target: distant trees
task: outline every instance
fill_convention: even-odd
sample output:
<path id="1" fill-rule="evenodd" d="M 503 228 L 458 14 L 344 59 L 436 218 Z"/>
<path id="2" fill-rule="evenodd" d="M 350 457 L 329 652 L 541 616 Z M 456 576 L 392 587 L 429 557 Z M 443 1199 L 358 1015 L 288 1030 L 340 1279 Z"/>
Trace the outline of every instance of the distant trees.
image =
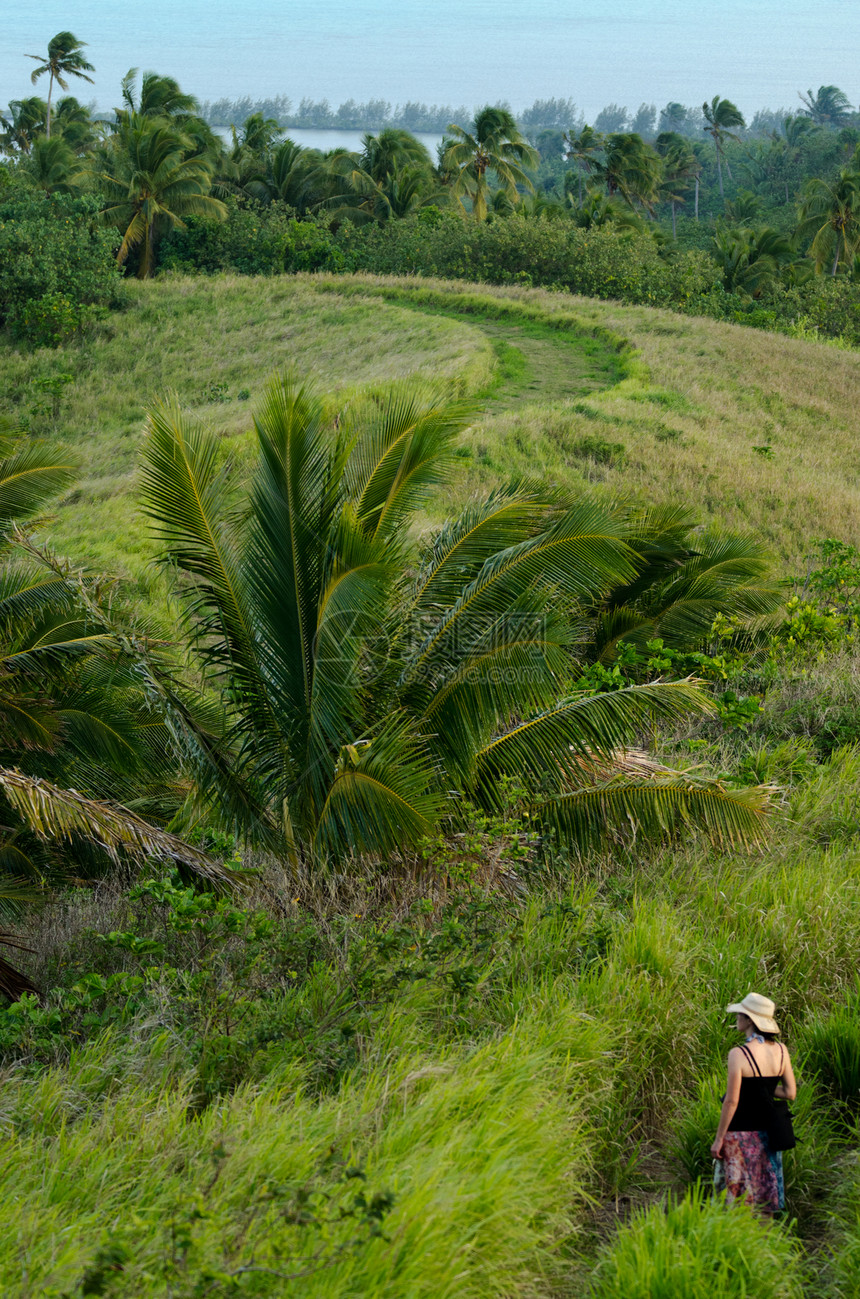
<path id="1" fill-rule="evenodd" d="M 51 131 L 51 105 L 54 81 L 64 90 L 68 89 L 67 77 L 72 76 L 91 83 L 93 79 L 86 74 L 96 70 L 85 58 L 81 52 L 86 47 L 86 42 L 80 41 L 72 32 L 64 31 L 54 36 L 48 43 L 47 56 L 33 55 L 26 56 L 36 61 L 40 65 L 31 73 L 31 80 L 34 85 L 43 74 L 49 73 L 49 86 L 46 109 L 46 134 L 50 139 Z"/>
<path id="2" fill-rule="evenodd" d="M 611 103 L 605 107 L 598 113 L 594 123 L 595 130 L 603 134 L 622 133 L 629 128 L 630 119 L 626 108 L 615 103 Z"/>
<path id="3" fill-rule="evenodd" d="M 656 133 L 657 114 L 655 105 L 643 102 L 639 107 L 630 124 L 630 131 L 641 136 L 644 140 L 652 140 Z"/>
<path id="4" fill-rule="evenodd" d="M 711 137 L 715 146 L 720 196 L 724 197 L 722 170 L 725 141 L 729 139 L 737 140 L 738 136 L 733 132 L 738 128 L 742 129 L 745 125 L 744 117 L 738 108 L 730 101 L 715 95 L 710 103 L 705 102 L 702 109 L 706 124 L 704 129 Z M 727 163 L 727 171 L 730 177 L 731 173 Z"/>

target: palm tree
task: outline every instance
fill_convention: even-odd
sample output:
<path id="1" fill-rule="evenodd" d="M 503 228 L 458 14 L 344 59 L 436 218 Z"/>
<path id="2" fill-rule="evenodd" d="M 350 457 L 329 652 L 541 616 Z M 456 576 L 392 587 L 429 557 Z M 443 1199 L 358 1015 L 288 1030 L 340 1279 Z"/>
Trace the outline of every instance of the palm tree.
<path id="1" fill-rule="evenodd" d="M 656 681 L 596 697 L 576 688 L 575 630 L 583 614 L 616 585 L 634 580 L 638 563 L 623 512 L 588 496 L 569 502 L 529 484 L 510 485 L 473 504 L 416 553 L 414 523 L 452 467 L 455 441 L 471 417 L 468 409 L 403 388 L 330 421 L 320 400 L 289 376 L 271 383 L 255 423 L 259 456 L 246 499 L 238 511 L 214 436 L 171 404 L 151 411 L 143 462 L 143 507 L 155 524 L 162 561 L 176 580 L 202 681 L 219 698 L 227 724 L 224 748 L 230 764 L 196 763 L 200 802 L 243 834 L 250 816 L 290 858 L 405 851 L 469 799 L 487 808 L 498 807 L 507 776 L 528 787 L 534 821 L 581 843 L 631 825 L 664 831 L 688 816 L 728 839 L 751 841 L 761 832 L 762 792 L 735 792 L 668 773 L 631 776 L 625 754 L 645 723 L 703 710 L 705 701 L 691 683 Z"/>
<path id="2" fill-rule="evenodd" d="M 583 201 L 583 180 L 591 175 L 596 166 L 595 155 L 603 146 L 603 137 L 590 126 L 583 125 L 577 136 L 568 131 L 564 136 L 565 156 L 567 160 L 573 160 L 577 163 L 578 185 L 578 196 L 580 207 Z"/>
<path id="3" fill-rule="evenodd" d="M 10 117 L 0 117 L 3 133 L 0 139 L 4 152 L 28 155 L 36 137 L 44 131 L 47 113 L 47 103 L 36 95 L 22 100 L 11 101 L 9 105 Z"/>
<path id="4" fill-rule="evenodd" d="M 164 119 L 142 117 L 125 122 L 115 140 L 113 149 L 95 170 L 95 180 L 106 201 L 101 217 L 105 224 L 114 225 L 123 232 L 116 263 L 123 266 L 133 248 L 142 247 L 138 271 L 138 278 L 148 278 L 154 271 L 156 238 L 164 227 L 183 227 L 183 216 L 194 214 L 224 220 L 227 214 L 225 204 L 210 195 L 214 164 L 205 156 L 187 157 L 194 143 Z"/>
<path id="5" fill-rule="evenodd" d="M 659 196 L 663 201 L 667 201 L 671 204 L 673 240 L 677 241 L 676 218 L 676 204 L 683 203 L 693 181 L 697 181 L 700 170 L 699 164 L 690 142 L 674 132 L 662 132 L 655 142 L 655 149 L 663 160 L 663 172 L 659 188 Z"/>
<path id="6" fill-rule="evenodd" d="M 612 225 L 615 229 L 641 232 L 645 230 L 644 221 L 631 207 L 617 199 L 610 198 L 604 193 L 596 189 L 587 189 L 582 204 L 570 204 L 570 216 L 576 226 L 587 230 Z"/>
<path id="7" fill-rule="evenodd" d="M 27 177 L 34 186 L 47 194 L 54 193 L 68 193 L 74 186 L 80 177 L 81 164 L 73 150 L 62 135 L 57 134 L 53 137 L 40 136 L 35 139 L 29 156 L 22 165 L 26 170 Z"/>
<path id="8" fill-rule="evenodd" d="M 65 143 L 77 154 L 84 154 L 93 146 L 97 138 L 95 125 L 89 109 L 72 96 L 64 96 L 57 103 L 53 120 L 54 132 L 61 132 Z"/>
<path id="9" fill-rule="evenodd" d="M 114 110 L 118 126 L 134 117 L 168 117 L 180 124 L 184 124 L 198 113 L 198 103 L 194 96 L 184 93 L 174 78 L 146 70 L 142 75 L 139 93 L 135 91 L 135 83 L 138 76 L 138 68 L 131 68 L 122 79 L 121 88 L 123 108 Z"/>
<path id="10" fill-rule="evenodd" d="M 820 126 L 841 127 L 847 124 L 851 115 L 852 109 L 846 95 L 836 85 L 820 86 L 815 96 L 810 88 L 805 96 L 799 93 L 799 97 L 806 107 L 804 115 Z"/>
<path id="11" fill-rule="evenodd" d="M 505 108 L 485 107 L 476 116 L 470 132 L 455 123 L 448 126 L 449 139 L 443 158 L 443 167 L 454 176 L 453 191 L 461 201 L 464 195 L 470 200 L 472 213 L 476 220 L 486 220 L 488 207 L 489 174 L 493 173 L 499 186 L 514 204 L 518 199 L 518 186 L 533 192 L 533 185 L 523 168 L 538 166 L 540 156 L 523 138 L 512 115 Z"/>
<path id="12" fill-rule="evenodd" d="M 303 216 L 325 198 L 324 187 L 325 159 L 319 150 L 306 148 L 287 138 L 277 145 L 263 170 L 257 162 L 250 169 L 250 175 L 236 174 L 236 182 L 251 197 L 264 203 L 280 200 L 296 210 L 297 215 Z"/>
<path id="13" fill-rule="evenodd" d="M 47 57 L 40 55 L 27 55 L 40 65 L 31 75 L 31 81 L 34 85 L 45 72 L 49 73 L 49 89 L 47 101 L 46 124 L 46 133 L 49 138 L 51 134 L 51 104 L 54 80 L 64 91 L 68 89 L 67 76 L 74 76 L 91 84 L 94 80 L 86 74 L 96 70 L 84 57 L 81 52 L 87 43 L 78 39 L 71 32 L 65 31 L 57 34 L 49 41 Z"/>
<path id="14" fill-rule="evenodd" d="M 243 150 L 262 160 L 269 157 L 282 133 L 278 121 L 273 118 L 265 118 L 260 111 L 249 116 L 243 124 L 241 136 L 237 134 L 235 127 L 231 128 L 233 139 L 233 154 L 234 160 Z"/>
<path id="15" fill-rule="evenodd" d="M 632 207 L 638 202 L 647 212 L 651 212 L 656 198 L 662 169 L 659 155 L 636 134 L 627 132 L 608 135 L 605 139 L 603 149 L 603 160 L 594 168 L 604 179 L 610 199 L 617 194 Z"/>
<path id="16" fill-rule="evenodd" d="M 373 220 L 381 222 L 405 216 L 426 202 L 439 201 L 439 187 L 434 180 L 432 160 L 425 146 L 409 132 L 400 128 L 387 128 L 376 135 L 367 134 L 363 137 L 361 153 L 357 155 L 346 151 L 335 152 L 329 160 L 328 172 L 342 182 L 326 200 L 326 206 L 333 209 L 334 217 L 359 222 Z"/>
<path id="17" fill-rule="evenodd" d="M 811 237 L 810 251 L 815 261 L 816 271 L 820 273 L 829 265 L 831 276 L 835 277 L 841 262 L 850 267 L 860 246 L 860 173 L 850 168 L 841 168 L 833 182 L 817 178 L 810 179 L 805 186 L 800 210 L 799 237 Z"/>
<path id="18" fill-rule="evenodd" d="M 755 298 L 779 283 L 784 269 L 796 262 L 796 250 L 791 240 L 770 227 L 755 229 L 744 227 L 731 229 L 719 223 L 714 238 L 714 256 L 722 272 L 724 287 L 731 292 L 746 293 Z"/>
<path id="19" fill-rule="evenodd" d="M 707 124 L 703 129 L 712 137 L 715 146 L 720 196 L 724 197 L 722 173 L 722 162 L 725 139 L 738 140 L 738 136 L 734 134 L 732 128 L 745 128 L 745 121 L 741 112 L 732 102 L 716 95 L 710 103 L 703 103 L 703 113 Z M 731 179 L 731 172 L 726 162 L 728 175 Z"/>

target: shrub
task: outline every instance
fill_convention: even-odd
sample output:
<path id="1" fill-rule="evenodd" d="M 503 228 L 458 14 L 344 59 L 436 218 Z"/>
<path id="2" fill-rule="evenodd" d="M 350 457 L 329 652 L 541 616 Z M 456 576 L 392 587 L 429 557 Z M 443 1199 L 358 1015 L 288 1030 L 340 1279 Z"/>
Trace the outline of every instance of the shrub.
<path id="1" fill-rule="evenodd" d="M 182 228 L 175 229 L 162 240 L 159 258 L 161 269 L 213 273 L 229 269 L 246 275 L 344 270 L 344 257 L 326 225 L 312 220 L 296 221 L 291 209 L 282 204 L 238 206 L 235 202 L 230 206 L 227 220 L 222 223 L 202 217 L 187 217 Z"/>
<path id="2" fill-rule="evenodd" d="M 88 323 L 94 319 L 93 309 L 75 303 L 63 293 L 52 292 L 24 304 L 12 316 L 12 331 L 14 336 L 24 339 L 36 347 L 56 347 L 68 342 L 80 334 Z"/>
<path id="3" fill-rule="evenodd" d="M 708 1299 L 717 1295 L 722 1299 L 749 1299 L 791 1299 L 802 1294 L 797 1247 L 784 1230 L 757 1219 L 744 1205 L 735 1205 L 728 1211 L 720 1200 L 710 1200 L 701 1188 L 693 1188 L 681 1201 L 670 1200 L 667 1210 L 657 1205 L 634 1216 L 629 1225 L 622 1228 L 599 1262 L 592 1291 L 596 1299 Z"/>
<path id="4" fill-rule="evenodd" d="M 37 198 L 27 195 L 0 204 L 0 323 L 11 323 L 18 333 L 32 341 L 63 341 L 79 329 L 85 317 L 79 313 L 84 306 L 121 304 L 123 284 L 113 256 L 114 234 L 96 223 L 100 203 L 94 196 Z"/>
<path id="5" fill-rule="evenodd" d="M 503 284 L 543 285 L 591 296 L 658 304 L 683 303 L 707 290 L 715 277 L 711 257 L 699 251 L 663 257 L 651 237 L 608 229 L 586 231 L 564 221 L 526 218 L 518 214 L 478 224 L 449 213 L 437 213 L 432 223 L 419 218 L 357 229 L 346 224 L 336 234 L 349 269 L 380 273 L 434 275 Z"/>

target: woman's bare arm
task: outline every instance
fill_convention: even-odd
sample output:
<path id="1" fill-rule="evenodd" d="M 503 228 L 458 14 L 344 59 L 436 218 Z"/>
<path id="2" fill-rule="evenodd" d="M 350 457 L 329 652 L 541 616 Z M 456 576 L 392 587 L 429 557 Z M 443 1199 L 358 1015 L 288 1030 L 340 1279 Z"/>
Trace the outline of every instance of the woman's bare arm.
<path id="1" fill-rule="evenodd" d="M 742 1055 L 739 1048 L 733 1048 L 730 1052 L 728 1058 L 728 1071 L 726 1092 L 723 1101 L 716 1137 L 711 1148 L 711 1153 L 714 1158 L 721 1158 L 723 1141 L 738 1104 L 740 1094 L 742 1073 L 741 1068 Z"/>

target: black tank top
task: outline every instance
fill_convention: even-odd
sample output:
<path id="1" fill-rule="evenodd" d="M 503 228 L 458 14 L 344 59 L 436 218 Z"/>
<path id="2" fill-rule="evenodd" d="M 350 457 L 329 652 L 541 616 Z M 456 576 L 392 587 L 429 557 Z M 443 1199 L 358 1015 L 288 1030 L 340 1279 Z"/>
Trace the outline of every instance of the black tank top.
<path id="1" fill-rule="evenodd" d="M 731 1132 L 748 1131 L 761 1131 L 766 1129 L 770 1118 L 770 1103 L 782 1075 L 765 1076 L 758 1073 L 750 1077 L 742 1077 L 738 1104 L 728 1128 Z M 742 1046 L 741 1049 L 756 1070 L 758 1066 L 751 1052 Z"/>

